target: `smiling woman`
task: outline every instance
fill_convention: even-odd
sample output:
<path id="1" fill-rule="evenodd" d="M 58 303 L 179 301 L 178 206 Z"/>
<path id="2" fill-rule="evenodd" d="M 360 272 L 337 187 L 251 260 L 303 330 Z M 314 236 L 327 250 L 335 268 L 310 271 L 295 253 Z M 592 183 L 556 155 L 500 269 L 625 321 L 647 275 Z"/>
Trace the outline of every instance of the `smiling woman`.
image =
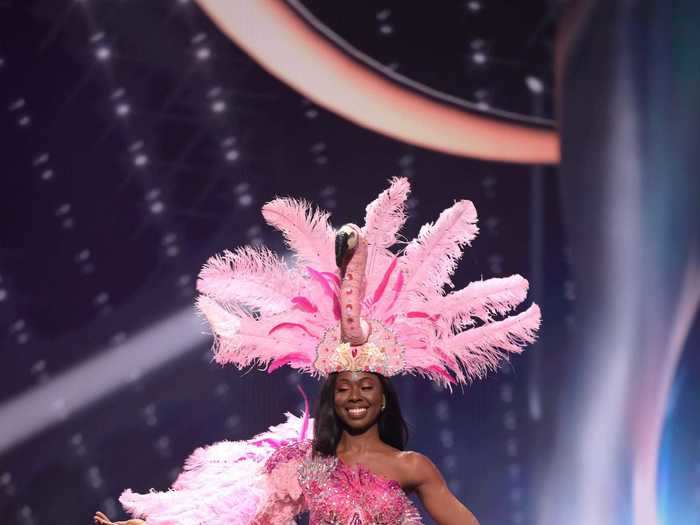
<path id="1" fill-rule="evenodd" d="M 408 436 L 397 396 L 387 377 L 399 374 L 418 374 L 444 386 L 463 384 L 481 376 L 534 339 L 541 318 L 536 304 L 517 315 L 507 315 L 526 298 L 527 282 L 520 276 L 480 281 L 448 295 L 443 294 L 465 245 L 476 236 L 476 211 L 470 201 L 458 201 L 427 226 L 397 255 L 390 251 L 405 220 L 405 205 L 410 189 L 408 180 L 396 178 L 367 208 L 364 227 L 349 223 L 334 231 L 326 213 L 290 198 L 279 198 L 263 206 L 264 219 L 283 232 L 298 261 L 293 269 L 267 249 L 249 246 L 211 258 L 200 274 L 198 305 L 215 334 L 215 360 L 246 368 L 259 363 L 271 372 L 285 365 L 323 378 L 313 441 L 308 435 L 309 419 L 289 416 L 287 422 L 245 442 L 220 442 L 192 454 L 170 492 L 139 494 L 126 490 L 119 501 L 133 514 L 153 525 L 197 525 L 203 522 L 266 525 L 292 524 L 295 516 L 308 510 L 311 525 L 419 525 L 423 521 L 406 494 L 414 491 L 438 525 L 476 525 L 475 517 L 450 491 L 438 469 L 422 454 L 404 450 Z M 104 525 L 111 523 L 98 514 L 95 520 Z"/>
<path id="2" fill-rule="evenodd" d="M 313 447 L 315 452 L 325 455 L 334 455 L 343 437 L 360 435 L 376 421 L 379 440 L 398 450 L 404 450 L 408 439 L 408 429 L 401 412 L 398 396 L 390 380 L 382 375 L 362 372 L 332 373 L 323 384 L 320 391 L 318 407 L 315 415 L 314 442 Z"/>
<path id="3" fill-rule="evenodd" d="M 387 524 L 421 524 L 419 514 L 405 495 L 414 491 L 438 524 L 478 524 L 471 512 L 456 499 L 433 464 L 423 456 L 414 452 L 405 451 L 408 435 L 407 426 L 402 416 L 398 396 L 389 379 L 377 373 L 344 371 L 330 374 L 322 386 L 315 421 L 315 429 L 312 449 L 314 457 L 310 463 L 302 464 L 302 469 L 308 472 L 304 483 L 306 504 L 319 513 L 344 517 L 343 523 L 377 523 L 378 516 L 384 516 Z M 315 473 L 316 469 L 305 466 L 312 463 L 331 464 L 332 476 L 321 475 L 322 484 Z M 357 501 L 371 502 L 363 509 L 358 509 Z M 402 509 L 393 520 L 389 517 L 397 509 Z M 357 484 L 347 483 L 347 479 L 363 481 Z M 356 516 L 365 521 L 351 521 Z"/>

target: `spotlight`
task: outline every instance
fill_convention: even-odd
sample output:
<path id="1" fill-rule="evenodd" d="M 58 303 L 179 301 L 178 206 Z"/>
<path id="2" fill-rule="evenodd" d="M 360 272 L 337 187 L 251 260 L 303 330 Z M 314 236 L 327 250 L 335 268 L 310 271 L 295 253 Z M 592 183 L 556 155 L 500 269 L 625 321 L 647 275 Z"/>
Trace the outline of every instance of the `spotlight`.
<path id="1" fill-rule="evenodd" d="M 544 84 L 540 78 L 533 76 L 527 76 L 525 80 L 527 86 L 530 91 L 535 94 L 539 94 L 543 93 L 544 89 Z"/>
<path id="2" fill-rule="evenodd" d="M 130 105 L 126 103 L 120 103 L 115 107 L 115 111 L 118 116 L 125 116 L 129 114 L 130 112 Z"/>
<path id="3" fill-rule="evenodd" d="M 207 47 L 201 47 L 196 50 L 195 55 L 198 60 L 203 61 L 208 60 L 211 56 L 211 52 L 209 48 Z"/>
<path id="4" fill-rule="evenodd" d="M 96 49 L 95 54 L 96 58 L 101 61 L 106 61 L 110 59 L 112 54 L 110 48 L 106 46 L 100 46 Z"/>

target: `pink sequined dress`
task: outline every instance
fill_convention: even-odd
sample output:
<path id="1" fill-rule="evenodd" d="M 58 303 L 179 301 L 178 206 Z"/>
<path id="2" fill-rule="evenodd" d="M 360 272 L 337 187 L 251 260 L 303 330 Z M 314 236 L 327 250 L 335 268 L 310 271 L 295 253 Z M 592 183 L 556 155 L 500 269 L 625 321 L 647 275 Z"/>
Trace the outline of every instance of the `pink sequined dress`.
<path id="1" fill-rule="evenodd" d="M 335 457 L 318 457 L 311 454 L 311 441 L 305 438 L 308 421 L 288 415 L 288 421 L 248 441 L 222 442 L 199 449 L 186 461 L 185 468 L 169 491 L 138 494 L 127 489 L 119 500 L 133 516 L 145 519 L 148 525 L 294 525 L 296 515 L 309 512 L 309 525 L 422 525 L 420 515 L 397 482 L 382 477 L 359 465 L 350 466 Z"/>
<path id="2" fill-rule="evenodd" d="M 288 488 L 287 492 L 278 493 L 277 501 L 289 506 L 293 512 L 309 511 L 309 525 L 421 525 L 422 521 L 417 510 L 407 497 L 398 482 L 381 477 L 361 465 L 349 466 L 336 457 L 314 457 L 311 453 L 311 441 L 303 441 L 283 447 L 273 454 L 265 466 L 265 471 L 275 483 Z M 275 513 L 280 518 L 279 509 L 273 509 L 267 514 L 264 510 L 259 517 L 261 524 L 276 524 Z"/>

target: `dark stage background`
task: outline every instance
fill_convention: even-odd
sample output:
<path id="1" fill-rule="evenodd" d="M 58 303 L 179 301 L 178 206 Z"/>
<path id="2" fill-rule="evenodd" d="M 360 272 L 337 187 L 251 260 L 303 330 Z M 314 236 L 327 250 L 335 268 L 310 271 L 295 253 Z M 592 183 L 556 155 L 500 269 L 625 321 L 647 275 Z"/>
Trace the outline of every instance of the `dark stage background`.
<path id="1" fill-rule="evenodd" d="M 116 499 L 126 486 L 139 491 L 168 488 L 192 449 L 221 439 L 242 439 L 281 421 L 283 411 L 298 411 L 302 403 L 294 385 L 300 382 L 313 400 L 318 384 L 286 369 L 272 375 L 242 372 L 213 364 L 204 327 L 190 320 L 197 272 L 209 255 L 245 243 L 260 243 L 283 251 L 282 238 L 262 221 L 259 206 L 278 195 L 301 196 L 331 211 L 334 225 L 363 219 L 364 207 L 393 176 L 408 176 L 413 188 L 405 237 L 410 238 L 456 199 L 469 198 L 478 208 L 481 232 L 461 262 L 454 281 L 459 288 L 474 279 L 521 273 L 531 281 L 531 298 L 541 305 L 544 319 L 539 342 L 488 379 L 451 394 L 415 377 L 396 379 L 412 433 L 409 445 L 434 459 L 457 496 L 471 508 L 483 525 L 536 524 L 540 489 L 556 434 L 554 419 L 573 362 L 569 343 L 577 294 L 563 221 L 557 168 L 509 164 L 454 157 L 401 143 L 357 126 L 317 106 L 271 76 L 225 37 L 193 2 L 170 0 L 0 1 L 0 369 L 0 522 L 26 525 L 90 523 L 95 508 L 124 519 Z M 559 3 L 487 1 L 344 3 L 309 0 L 304 5 L 355 47 L 406 76 L 488 111 L 493 107 L 546 122 L 553 118 L 553 41 Z M 700 523 L 700 438 L 697 352 L 685 352 L 668 412 L 658 488 L 668 525 Z M 697 320 L 687 347 L 698 346 Z"/>

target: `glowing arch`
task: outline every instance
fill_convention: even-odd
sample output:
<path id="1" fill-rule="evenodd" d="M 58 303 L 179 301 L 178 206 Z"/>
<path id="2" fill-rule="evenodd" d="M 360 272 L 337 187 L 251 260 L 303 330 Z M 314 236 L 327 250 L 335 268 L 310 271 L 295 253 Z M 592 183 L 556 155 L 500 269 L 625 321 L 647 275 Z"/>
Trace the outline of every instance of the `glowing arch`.
<path id="1" fill-rule="evenodd" d="M 559 162 L 558 138 L 555 131 L 495 120 L 481 115 L 471 114 L 449 105 L 441 103 L 392 82 L 377 72 L 363 66 L 338 49 L 304 22 L 286 2 L 278 0 L 235 1 L 227 0 L 197 0 L 199 4 L 225 34 L 259 63 L 266 70 L 315 103 L 363 127 L 408 143 L 450 154 L 504 162 L 549 164 Z"/>

